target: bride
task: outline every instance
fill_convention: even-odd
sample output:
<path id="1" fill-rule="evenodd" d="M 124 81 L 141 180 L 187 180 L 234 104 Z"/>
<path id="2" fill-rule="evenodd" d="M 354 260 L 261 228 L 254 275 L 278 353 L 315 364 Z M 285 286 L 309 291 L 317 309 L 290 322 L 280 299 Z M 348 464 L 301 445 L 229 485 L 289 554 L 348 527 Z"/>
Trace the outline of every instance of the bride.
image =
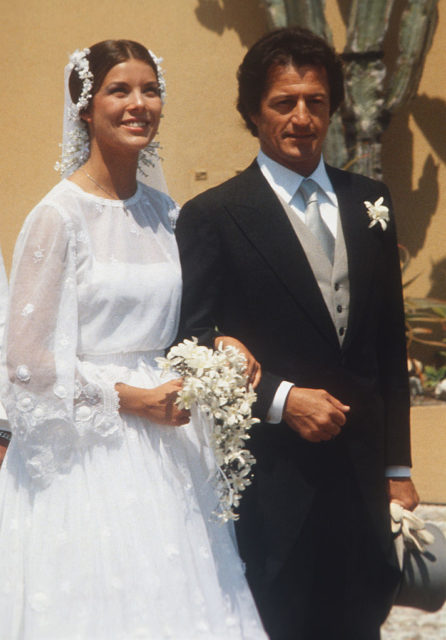
<path id="1" fill-rule="evenodd" d="M 10 310 L 6 329 L 3 395 L 13 435 L 0 476 L 0 638 L 9 640 L 266 639 L 229 528 L 212 520 L 216 499 L 204 459 L 199 430 L 174 403 L 181 379 L 161 380 L 155 359 L 175 339 L 181 294 L 181 273 L 172 229 L 178 209 L 167 195 L 136 180 L 138 162 L 148 162 L 160 119 L 165 88 L 158 60 L 140 44 L 127 40 L 105 41 L 71 55 L 69 85 L 72 103 L 65 121 L 64 153 L 60 167 L 67 177 L 60 181 L 30 213 L 17 240 L 12 271 Z M 258 365 L 248 352 L 250 378 L 259 377 Z"/>

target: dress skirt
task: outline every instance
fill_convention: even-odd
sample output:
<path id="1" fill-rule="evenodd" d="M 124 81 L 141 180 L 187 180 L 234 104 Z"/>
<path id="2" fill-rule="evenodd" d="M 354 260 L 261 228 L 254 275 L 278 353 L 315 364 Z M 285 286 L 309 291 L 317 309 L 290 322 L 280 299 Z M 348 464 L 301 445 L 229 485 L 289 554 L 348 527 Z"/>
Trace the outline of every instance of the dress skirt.
<path id="1" fill-rule="evenodd" d="M 35 487 L 25 468 L 21 453 L 13 438 L 0 477 L 0 639 L 5 640 L 184 640 L 237 639 L 256 640 L 266 638 L 244 576 L 231 525 L 222 525 L 211 515 L 217 505 L 207 450 L 197 421 L 181 427 L 161 426 L 128 414 L 122 414 L 122 439 L 92 444 L 76 451 L 69 469 L 56 475 L 46 488 Z M 119 380 L 138 387 L 153 387 L 162 383 L 154 358 L 157 354 L 132 353 L 125 355 L 85 357 L 81 366 L 89 378 L 100 378 L 107 383 Z"/>

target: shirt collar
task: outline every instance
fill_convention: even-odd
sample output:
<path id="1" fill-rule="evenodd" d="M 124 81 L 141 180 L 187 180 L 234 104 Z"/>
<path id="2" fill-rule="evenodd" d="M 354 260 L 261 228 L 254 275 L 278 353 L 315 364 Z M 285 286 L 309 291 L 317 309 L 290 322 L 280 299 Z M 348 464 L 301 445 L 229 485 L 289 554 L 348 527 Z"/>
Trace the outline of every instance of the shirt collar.
<path id="1" fill-rule="evenodd" d="M 260 149 L 256 159 L 262 173 L 272 188 L 288 205 L 298 189 L 304 177 L 273 160 Z M 337 206 L 337 199 L 331 182 L 328 176 L 322 155 L 319 163 L 314 172 L 308 177 L 314 180 L 329 199 L 334 206 Z"/>

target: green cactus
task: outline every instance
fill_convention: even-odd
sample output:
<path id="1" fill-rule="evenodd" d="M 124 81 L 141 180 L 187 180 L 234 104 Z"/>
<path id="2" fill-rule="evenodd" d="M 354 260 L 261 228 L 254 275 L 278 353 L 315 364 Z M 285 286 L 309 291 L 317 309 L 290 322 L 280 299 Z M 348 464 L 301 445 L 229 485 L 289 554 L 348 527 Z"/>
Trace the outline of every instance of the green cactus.
<path id="1" fill-rule="evenodd" d="M 342 55 L 345 63 L 346 89 L 346 99 L 342 107 L 332 120 L 324 152 L 326 159 L 335 166 L 352 168 L 358 172 L 378 179 L 382 179 L 381 154 L 381 138 L 393 114 L 416 94 L 427 53 L 430 48 L 438 19 L 437 0 L 405 0 L 405 6 L 399 21 L 399 53 L 394 70 L 390 74 L 384 59 L 384 43 L 394 7 L 394 0 L 350 0 L 345 50 Z M 325 0 L 262 0 L 267 12 L 270 28 L 297 24 L 306 27 L 332 42 L 332 36 L 324 14 Z"/>

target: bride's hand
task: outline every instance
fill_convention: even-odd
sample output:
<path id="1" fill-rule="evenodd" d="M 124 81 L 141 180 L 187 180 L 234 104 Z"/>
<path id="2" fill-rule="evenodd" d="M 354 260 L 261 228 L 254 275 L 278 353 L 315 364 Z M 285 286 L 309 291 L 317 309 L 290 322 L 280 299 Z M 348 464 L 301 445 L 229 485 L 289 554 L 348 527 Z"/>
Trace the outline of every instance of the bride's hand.
<path id="1" fill-rule="evenodd" d="M 177 398 L 177 393 L 182 387 L 183 382 L 182 379 L 174 379 L 154 388 L 149 389 L 134 387 L 121 382 L 117 383 L 115 387 L 119 395 L 120 401 L 120 410 L 123 412 L 132 413 L 148 419 L 153 422 L 158 424 L 174 426 L 180 426 L 186 424 L 190 418 L 190 413 L 185 410 L 181 410 L 175 402 Z"/>
<path id="2" fill-rule="evenodd" d="M 223 347 L 232 346 L 239 350 L 245 357 L 247 361 L 246 374 L 248 378 L 248 383 L 252 384 L 253 388 L 256 388 L 261 379 L 261 365 L 243 343 L 236 339 L 228 336 L 218 336 L 214 342 L 214 348 L 218 348 L 221 343 Z"/>

